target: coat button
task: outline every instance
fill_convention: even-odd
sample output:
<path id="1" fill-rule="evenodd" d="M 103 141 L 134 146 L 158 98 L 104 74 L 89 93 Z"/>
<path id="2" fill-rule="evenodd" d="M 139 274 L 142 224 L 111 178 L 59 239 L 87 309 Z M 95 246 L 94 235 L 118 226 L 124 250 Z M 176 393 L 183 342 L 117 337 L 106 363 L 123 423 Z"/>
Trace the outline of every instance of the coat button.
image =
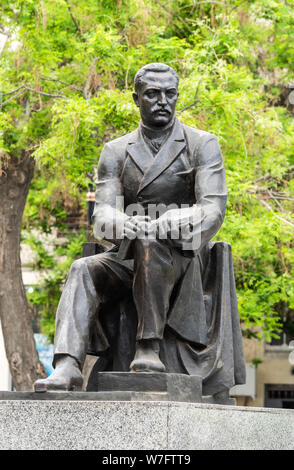
<path id="1" fill-rule="evenodd" d="M 142 196 L 138 196 L 137 200 L 139 201 L 137 202 L 142 202 L 143 201 L 143 197 Z"/>

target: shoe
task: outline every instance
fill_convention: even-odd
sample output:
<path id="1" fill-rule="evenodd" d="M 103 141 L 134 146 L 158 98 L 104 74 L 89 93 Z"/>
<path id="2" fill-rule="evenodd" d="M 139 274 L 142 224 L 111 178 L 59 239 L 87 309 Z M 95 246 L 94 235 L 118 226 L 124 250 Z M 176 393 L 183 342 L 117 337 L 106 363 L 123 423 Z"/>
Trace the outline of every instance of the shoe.
<path id="1" fill-rule="evenodd" d="M 135 356 L 130 366 L 130 372 L 165 372 L 165 367 L 159 357 L 159 348 L 157 340 L 142 340 L 137 343 L 137 347 Z"/>
<path id="2" fill-rule="evenodd" d="M 56 368 L 50 376 L 44 379 L 40 379 L 35 382 L 34 386 L 35 392 L 65 391 L 78 391 L 82 390 L 83 378 L 77 362 L 73 357 L 67 356 L 59 359 L 56 364 Z"/>

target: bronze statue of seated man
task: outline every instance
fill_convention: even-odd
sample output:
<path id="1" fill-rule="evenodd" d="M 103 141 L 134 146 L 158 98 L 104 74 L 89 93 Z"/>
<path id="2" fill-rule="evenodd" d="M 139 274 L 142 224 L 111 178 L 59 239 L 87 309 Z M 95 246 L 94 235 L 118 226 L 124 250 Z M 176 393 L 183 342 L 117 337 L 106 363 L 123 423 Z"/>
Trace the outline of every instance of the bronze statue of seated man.
<path id="1" fill-rule="evenodd" d="M 223 242 L 213 244 L 211 240 L 223 223 L 227 196 L 224 165 L 217 138 L 212 134 L 181 124 L 175 116 L 178 93 L 178 74 L 167 65 L 155 63 L 146 66 L 139 70 L 135 78 L 134 100 L 140 111 L 141 121 L 136 130 L 104 145 L 99 161 L 94 216 L 94 234 L 112 242 L 115 247 L 104 253 L 77 260 L 72 265 L 58 306 L 54 350 L 54 371 L 51 376 L 35 383 L 35 391 L 66 390 L 79 390 L 82 384 L 82 368 L 87 352 L 103 358 L 112 351 L 112 361 L 108 362 L 108 370 L 129 370 L 135 372 L 173 372 L 202 376 L 204 394 L 211 395 L 228 391 L 233 385 L 245 382 L 245 372 L 241 332 L 238 314 L 230 245 Z M 122 333 L 118 324 L 122 319 L 110 313 L 127 296 L 131 296 L 135 307 L 136 317 L 129 325 L 127 333 Z M 133 329 L 134 351 L 132 358 L 125 352 L 129 331 Z M 120 333 L 120 349 L 113 346 Z"/>

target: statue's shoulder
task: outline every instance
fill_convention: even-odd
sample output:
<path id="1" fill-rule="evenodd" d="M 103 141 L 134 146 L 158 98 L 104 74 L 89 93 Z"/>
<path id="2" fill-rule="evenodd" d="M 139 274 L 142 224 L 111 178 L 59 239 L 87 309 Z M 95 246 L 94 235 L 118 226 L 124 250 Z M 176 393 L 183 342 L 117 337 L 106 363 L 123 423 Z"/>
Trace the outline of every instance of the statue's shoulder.
<path id="1" fill-rule="evenodd" d="M 195 144 L 201 143 L 211 139 L 217 139 L 217 137 L 213 134 L 203 130 L 191 127 L 187 125 L 182 123 L 183 130 L 188 140 Z"/>
<path id="2" fill-rule="evenodd" d="M 126 147 L 130 141 L 132 141 L 136 138 L 138 131 L 138 129 L 135 130 L 129 133 L 119 137 L 113 140 L 108 142 L 105 146 L 106 147 L 117 154 L 120 154 L 124 155 Z"/>
<path id="3" fill-rule="evenodd" d="M 209 132 L 191 127 L 187 125 L 182 124 L 185 137 L 190 153 L 195 158 L 198 165 L 204 165 L 219 158 L 220 152 L 219 144 L 217 137 L 213 134 Z M 205 151 L 201 152 L 203 148 Z"/>
<path id="4" fill-rule="evenodd" d="M 122 170 L 124 164 L 127 146 L 130 141 L 136 137 L 137 130 L 130 133 L 124 135 L 106 143 L 105 144 L 100 155 L 98 165 L 98 171 L 102 174 L 112 172 L 116 172 L 118 175 Z"/>

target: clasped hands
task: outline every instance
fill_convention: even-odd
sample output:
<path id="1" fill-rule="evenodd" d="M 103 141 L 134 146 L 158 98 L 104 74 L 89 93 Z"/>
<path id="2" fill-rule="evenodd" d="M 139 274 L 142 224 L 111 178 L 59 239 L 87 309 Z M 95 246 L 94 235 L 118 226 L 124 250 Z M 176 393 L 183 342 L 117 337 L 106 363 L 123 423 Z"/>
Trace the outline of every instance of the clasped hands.
<path id="1" fill-rule="evenodd" d="M 191 208 L 171 209 L 167 211 L 155 220 L 151 220 L 150 216 L 143 216 L 137 215 L 128 217 L 124 223 L 123 237 L 128 239 L 145 238 L 152 238 L 180 240 L 186 240 L 190 238 L 195 222 L 195 215 Z"/>

